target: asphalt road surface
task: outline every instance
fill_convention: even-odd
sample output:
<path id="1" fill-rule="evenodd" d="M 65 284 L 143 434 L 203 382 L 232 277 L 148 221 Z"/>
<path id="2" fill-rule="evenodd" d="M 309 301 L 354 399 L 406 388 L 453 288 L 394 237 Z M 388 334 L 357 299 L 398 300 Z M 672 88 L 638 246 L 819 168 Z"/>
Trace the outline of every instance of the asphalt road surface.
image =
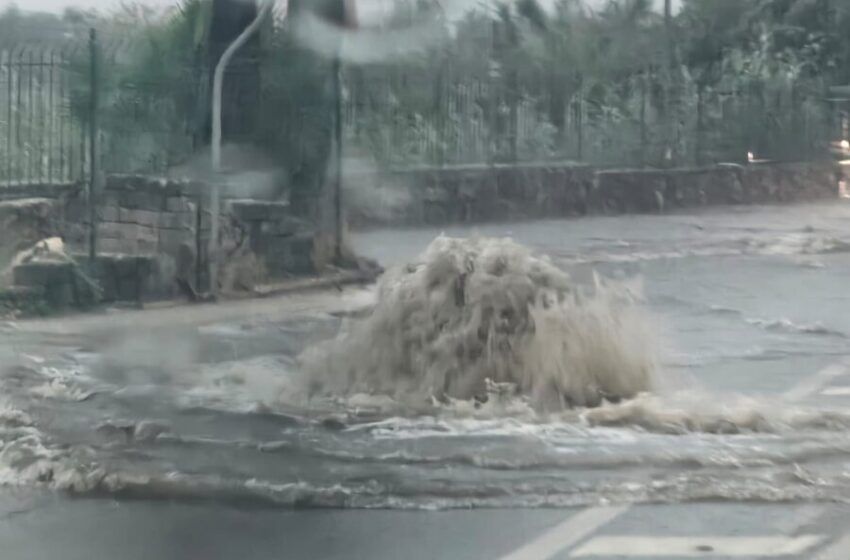
<path id="1" fill-rule="evenodd" d="M 0 557 L 5 559 L 174 558 L 562 559 L 571 558 L 850 558 L 850 312 L 850 205 L 836 204 L 738 209 L 683 215 L 604 218 L 486 226 L 445 231 L 450 235 L 509 236 L 539 252 L 579 280 L 598 275 L 641 284 L 660 347 L 665 383 L 658 400 L 646 404 L 654 418 L 674 418 L 668 429 L 631 420 L 612 427 L 505 417 L 469 417 L 435 414 L 424 417 L 372 414 L 354 423 L 324 411 L 276 407 L 300 351 L 337 332 L 340 312 L 368 306 L 375 292 L 363 290 L 207 306 L 0 324 L 0 359 L 4 372 L 0 406 L 0 480 L 7 486 L 0 500 Z M 354 237 L 358 249 L 388 265 L 404 263 L 424 249 L 441 230 L 376 231 Z"/>

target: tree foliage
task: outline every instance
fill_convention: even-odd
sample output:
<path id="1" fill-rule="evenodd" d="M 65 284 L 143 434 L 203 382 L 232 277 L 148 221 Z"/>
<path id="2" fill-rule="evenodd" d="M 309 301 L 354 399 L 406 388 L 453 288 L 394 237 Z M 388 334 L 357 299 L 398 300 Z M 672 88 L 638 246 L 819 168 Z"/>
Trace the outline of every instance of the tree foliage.
<path id="1" fill-rule="evenodd" d="M 502 0 L 480 4 L 473 10 L 440 16 L 441 2 L 413 0 L 393 3 L 395 9 L 378 25 L 389 32 L 414 28 L 418 20 L 429 18 L 438 30 L 417 48 L 387 49 L 368 62 L 343 57 L 346 150 L 386 165 L 431 164 L 570 158 L 605 165 L 668 165 L 737 160 L 754 150 L 760 157 L 787 158 L 819 154 L 835 132 L 827 100 L 828 87 L 850 83 L 850 4 L 845 0 L 684 0 L 669 29 L 649 0 L 605 0 L 589 4 L 582 0 Z M 106 38 L 120 36 L 122 49 L 104 49 L 103 95 L 105 123 L 111 123 L 116 146 L 135 161 L 120 164 L 144 168 L 152 158 L 170 165 L 201 145 L 208 101 L 211 0 L 185 0 L 165 18 L 134 9 L 104 17 L 79 11 L 35 21 L 32 25 L 76 34 L 95 24 Z M 298 38 L 299 14 L 306 7 L 327 18 L 343 5 L 291 0 L 291 19 L 266 27 L 256 53 L 260 57 L 257 118 L 250 138 L 286 167 L 291 185 L 310 191 L 321 185 L 330 154 L 334 96 L 330 54 L 314 50 Z M 24 42 L 26 13 L 8 9 L 0 18 L 0 33 Z M 77 111 L 85 119 L 83 88 Z"/>

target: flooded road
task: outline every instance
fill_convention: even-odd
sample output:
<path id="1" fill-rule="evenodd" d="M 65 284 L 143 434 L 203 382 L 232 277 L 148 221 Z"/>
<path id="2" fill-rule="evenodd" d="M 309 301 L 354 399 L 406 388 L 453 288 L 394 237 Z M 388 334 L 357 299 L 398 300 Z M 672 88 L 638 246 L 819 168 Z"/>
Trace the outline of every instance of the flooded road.
<path id="1" fill-rule="evenodd" d="M 519 398 L 478 406 L 472 402 L 424 403 L 420 408 L 403 407 L 390 397 L 364 394 L 299 403 L 289 398 L 301 351 L 336 335 L 342 321 L 357 321 L 338 310 L 368 308 L 374 302 L 375 290 L 312 296 L 301 304 L 216 314 L 195 308 L 154 319 L 155 312 L 70 320 L 0 325 L 4 370 L 0 408 L 0 483 L 59 489 L 86 496 L 196 500 L 280 507 L 427 509 L 594 506 L 598 504 L 681 503 L 710 500 L 745 502 L 850 501 L 850 377 L 846 364 L 850 331 L 850 205 L 825 205 L 737 209 L 690 215 L 601 218 L 445 229 L 450 236 L 509 237 L 543 255 L 578 283 L 590 283 L 595 275 L 640 288 L 649 328 L 659 348 L 659 382 L 651 394 L 598 408 L 540 413 Z M 368 232 L 354 237 L 357 249 L 389 266 L 405 263 L 424 250 L 442 229 Z"/>

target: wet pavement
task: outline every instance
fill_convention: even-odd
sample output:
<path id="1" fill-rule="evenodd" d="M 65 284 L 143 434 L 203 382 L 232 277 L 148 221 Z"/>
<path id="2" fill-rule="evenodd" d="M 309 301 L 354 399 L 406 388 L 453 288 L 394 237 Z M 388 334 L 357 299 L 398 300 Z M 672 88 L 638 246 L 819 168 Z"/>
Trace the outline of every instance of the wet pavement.
<path id="1" fill-rule="evenodd" d="M 616 426 L 503 417 L 471 417 L 453 414 L 419 417 L 374 414 L 333 424 L 325 412 L 274 407 L 299 351 L 336 333 L 340 312 L 369 306 L 375 292 L 358 290 L 193 307 L 0 324 L 0 359 L 5 366 L 0 477 L 10 488 L 0 502 L 2 558 L 506 558 L 850 558 L 850 539 L 846 538 L 850 495 L 850 361 L 850 206 L 838 204 L 758 208 L 668 216 L 634 216 L 448 229 L 448 235 L 510 236 L 544 254 L 582 283 L 597 274 L 641 285 L 662 352 L 663 402 L 647 404 L 655 416 L 675 412 L 687 429 L 660 430 L 631 418 Z M 356 235 L 357 249 L 391 266 L 422 251 L 440 230 L 407 230 Z M 730 429 L 703 431 L 695 420 L 709 415 L 729 424 Z"/>

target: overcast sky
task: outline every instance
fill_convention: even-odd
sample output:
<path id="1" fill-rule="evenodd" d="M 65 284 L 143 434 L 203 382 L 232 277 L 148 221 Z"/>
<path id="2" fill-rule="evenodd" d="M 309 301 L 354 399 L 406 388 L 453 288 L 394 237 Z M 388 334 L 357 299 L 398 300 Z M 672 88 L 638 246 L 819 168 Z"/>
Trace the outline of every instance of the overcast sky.
<path id="1" fill-rule="evenodd" d="M 120 5 L 121 0 L 14 0 L 0 0 L 0 10 L 14 4 L 23 10 L 32 11 L 41 11 L 61 13 L 66 7 L 73 6 L 88 8 L 97 8 L 101 10 L 108 11 Z M 145 0 L 138 2 L 130 2 L 157 6 L 167 6 L 175 4 L 178 0 Z"/>
<path id="2" fill-rule="evenodd" d="M 33 11 L 46 11 L 60 13 L 68 6 L 75 6 L 89 8 L 97 8 L 104 11 L 108 11 L 115 8 L 121 4 L 121 0 L 20 0 L 16 1 L 12 0 L 0 0 L 0 10 L 10 5 L 17 4 L 20 8 Z M 174 5 L 179 0 L 139 0 L 131 3 L 140 3 L 155 6 L 167 6 Z M 663 5 L 663 0 L 655 0 L 659 6 Z M 357 0 L 365 2 L 375 2 L 375 0 Z M 681 0 L 674 0 L 674 5 L 678 5 Z M 602 2 L 605 0 L 589 0 L 592 2 Z"/>

